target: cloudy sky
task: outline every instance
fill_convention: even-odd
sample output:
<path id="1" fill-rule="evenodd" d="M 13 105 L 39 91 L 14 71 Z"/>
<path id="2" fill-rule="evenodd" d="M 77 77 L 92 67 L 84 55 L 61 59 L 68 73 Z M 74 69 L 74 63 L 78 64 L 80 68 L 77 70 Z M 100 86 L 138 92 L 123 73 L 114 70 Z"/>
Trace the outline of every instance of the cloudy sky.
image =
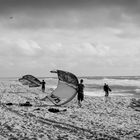
<path id="1" fill-rule="evenodd" d="M 52 76 L 49 71 L 55 69 L 60 69 L 72 72 L 78 76 L 89 75 L 95 76 L 102 75 L 140 75 L 140 0 L 0 0 L 0 77 L 5 76 L 20 76 L 26 74 L 32 74 L 36 76 Z"/>

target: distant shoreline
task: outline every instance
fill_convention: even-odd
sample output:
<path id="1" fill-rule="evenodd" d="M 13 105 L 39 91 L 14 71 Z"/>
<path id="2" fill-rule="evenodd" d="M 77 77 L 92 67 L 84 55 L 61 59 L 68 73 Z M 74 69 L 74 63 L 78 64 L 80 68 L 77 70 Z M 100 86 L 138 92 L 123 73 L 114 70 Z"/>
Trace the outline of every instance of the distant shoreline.
<path id="1" fill-rule="evenodd" d="M 108 76 L 106 75 L 104 76 L 104 75 L 103 76 L 77 76 L 77 78 L 97 78 L 98 79 L 98 78 L 102 78 L 102 77 L 111 78 L 113 77 L 113 78 L 118 78 L 118 77 L 121 77 L 121 78 L 127 78 L 127 77 L 137 77 L 137 78 L 140 78 L 140 75 L 124 75 L 124 76 L 122 75 L 121 76 L 116 76 L 114 75 L 112 76 L 110 75 L 110 76 Z M 57 78 L 57 76 L 36 76 L 37 78 L 41 78 L 42 79 L 42 78 Z M 0 79 L 4 78 L 4 79 L 12 78 L 13 79 L 13 78 L 20 78 L 21 76 L 8 76 L 8 77 L 6 77 L 4 76 L 4 77 L 0 77 Z M 35 76 L 35 75 L 34 75 Z"/>

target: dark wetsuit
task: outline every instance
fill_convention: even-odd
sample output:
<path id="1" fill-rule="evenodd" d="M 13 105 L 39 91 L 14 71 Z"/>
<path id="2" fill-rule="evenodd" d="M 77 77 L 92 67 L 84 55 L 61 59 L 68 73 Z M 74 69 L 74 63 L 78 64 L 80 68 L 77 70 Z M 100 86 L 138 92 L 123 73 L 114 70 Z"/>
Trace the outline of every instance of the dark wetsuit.
<path id="1" fill-rule="evenodd" d="M 44 80 L 42 83 L 42 90 L 44 93 L 45 89 L 45 84 L 46 84 Z"/>
<path id="2" fill-rule="evenodd" d="M 84 99 L 84 94 L 83 89 L 84 91 L 84 85 L 83 84 L 79 84 L 78 87 L 78 92 L 77 90 L 78 94 L 77 97 L 79 101 L 83 101 Z"/>
<path id="3" fill-rule="evenodd" d="M 104 87 L 103 87 L 105 92 L 105 96 L 108 97 L 109 95 L 109 91 L 111 91 L 111 90 L 108 85 L 104 85 Z"/>

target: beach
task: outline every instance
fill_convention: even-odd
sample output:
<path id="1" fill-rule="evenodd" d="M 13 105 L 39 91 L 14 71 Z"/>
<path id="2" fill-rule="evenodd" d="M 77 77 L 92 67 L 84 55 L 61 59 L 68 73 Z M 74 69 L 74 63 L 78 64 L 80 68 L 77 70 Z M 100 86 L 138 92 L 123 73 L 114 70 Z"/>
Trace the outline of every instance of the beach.
<path id="1" fill-rule="evenodd" d="M 0 0 L 0 140 L 140 140 L 140 0 Z"/>
<path id="2" fill-rule="evenodd" d="M 94 140 L 136 140 L 140 139 L 140 112 L 135 110 L 129 106 L 132 98 L 132 96 L 111 96 L 106 102 L 104 96 L 90 96 L 86 95 L 81 108 L 77 104 L 77 98 L 75 97 L 72 101 L 65 105 L 59 107 L 50 105 L 47 104 L 47 101 L 41 101 L 38 99 L 44 97 L 46 93 L 41 92 L 40 88 L 30 88 L 26 86 L 21 85 L 18 81 L 4 81 L 0 83 L 0 97 L 1 101 L 0 112 L 0 125 L 1 123 L 0 132 L 0 139 L 3 140 L 82 140 L 80 139 L 87 140 L 85 139 Z M 24 103 L 28 101 L 33 106 L 20 106 L 21 103 Z M 49 112 L 50 107 L 52 109 L 58 110 L 58 112 Z M 51 92 L 51 89 L 46 89 L 47 92 Z M 12 104 L 6 104 L 10 102 Z"/>

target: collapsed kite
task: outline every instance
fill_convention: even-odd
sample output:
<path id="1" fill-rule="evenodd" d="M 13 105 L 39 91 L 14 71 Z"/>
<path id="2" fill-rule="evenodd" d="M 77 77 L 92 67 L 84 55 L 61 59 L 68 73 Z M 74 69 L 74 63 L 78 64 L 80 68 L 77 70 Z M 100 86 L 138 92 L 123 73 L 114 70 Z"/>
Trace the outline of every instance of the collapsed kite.
<path id="1" fill-rule="evenodd" d="M 35 77 L 31 75 L 26 75 L 19 79 L 19 81 L 24 85 L 28 85 L 30 87 L 37 87 L 41 86 L 41 81 L 39 80 Z"/>
<path id="2" fill-rule="evenodd" d="M 78 81 L 77 77 L 73 74 L 72 73 L 60 70 L 55 70 L 57 71 L 50 71 L 53 73 L 57 73 L 58 77 L 58 82 L 57 87 L 51 94 L 47 95 L 47 98 L 54 104 L 60 106 L 58 105 L 63 105 L 69 102 L 75 97 L 77 93 Z M 29 75 L 26 75 L 19 79 L 19 81 L 24 85 L 28 85 L 30 87 L 37 87 L 41 86 L 41 81 L 38 80 L 38 79 L 33 76 Z"/>

